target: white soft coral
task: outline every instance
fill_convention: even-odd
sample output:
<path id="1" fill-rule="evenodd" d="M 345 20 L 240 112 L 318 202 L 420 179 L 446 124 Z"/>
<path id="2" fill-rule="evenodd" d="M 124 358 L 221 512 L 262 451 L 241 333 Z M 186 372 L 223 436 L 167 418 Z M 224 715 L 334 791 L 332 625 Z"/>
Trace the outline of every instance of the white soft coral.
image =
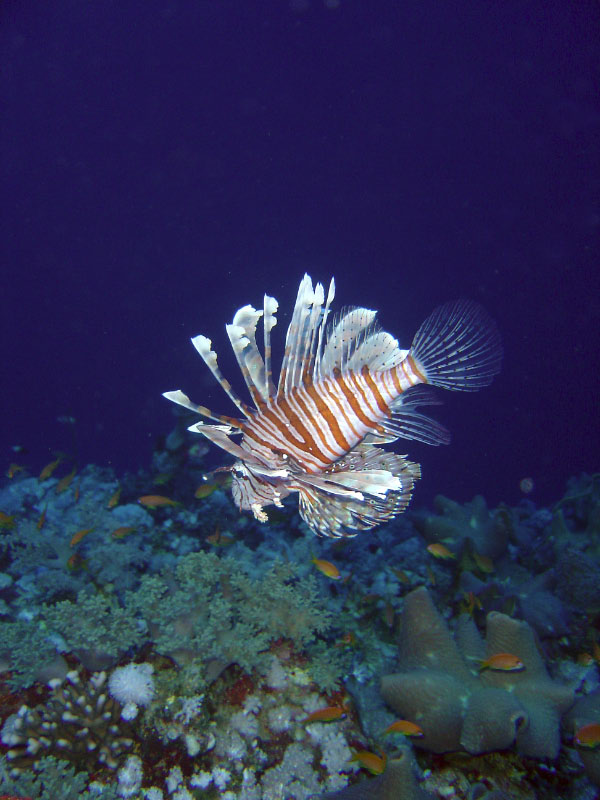
<path id="1" fill-rule="evenodd" d="M 135 718 L 139 706 L 147 706 L 151 701 L 155 693 L 155 688 L 152 676 L 153 669 L 152 665 L 146 663 L 140 664 L 131 663 L 125 666 L 116 668 L 110 676 L 108 687 L 111 696 L 123 705 L 122 717 L 129 720 Z"/>

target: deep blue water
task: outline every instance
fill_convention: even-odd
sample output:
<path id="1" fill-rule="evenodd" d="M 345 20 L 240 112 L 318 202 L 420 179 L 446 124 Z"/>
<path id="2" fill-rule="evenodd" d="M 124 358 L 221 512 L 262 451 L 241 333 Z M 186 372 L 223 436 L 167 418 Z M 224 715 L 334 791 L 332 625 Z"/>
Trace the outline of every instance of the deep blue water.
<path id="1" fill-rule="evenodd" d="M 321 281 L 336 277 L 337 305 L 362 304 L 380 310 L 382 323 L 407 347 L 418 325 L 437 304 L 463 295 L 480 301 L 498 321 L 505 348 L 504 370 L 489 389 L 470 395 L 442 392 L 446 405 L 432 410 L 455 436 L 450 447 L 398 446 L 424 465 L 417 504 L 441 492 L 462 501 L 481 491 L 492 504 L 519 500 L 519 481 L 528 475 L 535 481 L 534 499 L 544 503 L 560 497 L 569 474 L 598 470 L 598 356 L 600 208 L 599 4 L 592 2 L 388 2 L 301 0 L 54 2 L 4 0 L 0 9 L 2 348 L 1 461 L 23 463 L 36 473 L 59 450 L 71 450 L 71 430 L 56 419 L 66 414 L 75 417 L 79 463 L 111 464 L 119 472 L 147 465 L 156 440 L 170 431 L 174 417 L 160 392 L 181 387 L 197 401 L 229 414 L 232 409 L 189 343 L 190 335 L 209 334 L 224 372 L 242 390 L 223 326 L 244 303 L 260 304 L 265 290 L 281 301 L 276 340 L 279 350 L 299 280 L 305 271 Z"/>

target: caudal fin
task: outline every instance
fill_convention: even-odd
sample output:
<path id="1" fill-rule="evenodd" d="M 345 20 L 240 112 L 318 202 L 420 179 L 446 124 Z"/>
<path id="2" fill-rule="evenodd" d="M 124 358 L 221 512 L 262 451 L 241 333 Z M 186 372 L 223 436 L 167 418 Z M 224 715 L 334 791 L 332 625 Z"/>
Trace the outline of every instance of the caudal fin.
<path id="1" fill-rule="evenodd" d="M 415 335 L 410 352 L 418 368 L 426 377 L 427 383 L 452 390 L 474 391 L 490 384 L 494 376 L 500 371 L 502 352 L 500 337 L 496 324 L 480 305 L 472 301 L 460 300 L 439 306 L 424 322 Z"/>

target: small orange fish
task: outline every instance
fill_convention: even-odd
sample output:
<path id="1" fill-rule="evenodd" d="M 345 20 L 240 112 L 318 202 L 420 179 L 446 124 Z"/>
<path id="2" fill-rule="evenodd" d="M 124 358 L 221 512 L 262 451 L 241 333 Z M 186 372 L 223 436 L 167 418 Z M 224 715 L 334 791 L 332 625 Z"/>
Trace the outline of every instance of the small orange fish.
<path id="1" fill-rule="evenodd" d="M 492 574 L 495 570 L 494 564 L 491 558 L 473 551 L 472 556 L 478 570 L 486 574 Z"/>
<path id="2" fill-rule="evenodd" d="M 508 653 L 497 653 L 480 662 L 480 671 L 487 669 L 498 671 L 519 671 L 524 669 L 524 664 L 516 655 Z"/>
<path id="3" fill-rule="evenodd" d="M 435 575 L 429 566 L 426 565 L 426 569 L 427 575 L 429 581 L 432 586 L 436 586 L 436 579 Z"/>
<path id="4" fill-rule="evenodd" d="M 367 750 L 359 750 L 361 751 L 356 751 L 349 761 L 356 761 L 368 770 L 375 775 L 379 775 L 383 773 L 385 769 L 387 761 L 387 757 L 385 754 L 379 755 Z"/>
<path id="5" fill-rule="evenodd" d="M 439 542 L 435 542 L 428 545 L 426 549 L 432 555 L 437 558 L 444 560 L 455 559 L 456 557 L 446 546 Z"/>
<path id="6" fill-rule="evenodd" d="M 173 477 L 171 473 L 160 473 L 155 475 L 153 479 L 153 485 L 158 486 L 166 485 L 170 482 Z"/>
<path id="7" fill-rule="evenodd" d="M 577 663 L 583 666 L 587 667 L 591 666 L 595 663 L 595 659 L 591 654 L 586 652 L 581 652 L 577 657 Z"/>
<path id="8" fill-rule="evenodd" d="M 217 547 L 223 547 L 231 545 L 235 542 L 235 537 L 229 534 L 221 532 L 221 531 L 218 525 L 214 532 L 206 536 L 206 541 L 210 544 Z"/>
<path id="9" fill-rule="evenodd" d="M 345 718 L 346 714 L 345 709 L 339 706 L 328 706 L 314 711 L 301 721 L 305 724 L 315 722 L 329 722 Z"/>
<path id="10" fill-rule="evenodd" d="M 596 749 L 600 744 L 600 722 L 592 722 L 584 725 L 577 730 L 574 735 L 574 740 L 577 745 L 590 749 Z"/>
<path id="11" fill-rule="evenodd" d="M 112 531 L 112 537 L 116 539 L 122 539 L 130 533 L 136 530 L 135 526 L 122 526 Z"/>
<path id="12" fill-rule="evenodd" d="M 16 474 L 21 471 L 25 468 L 15 463 L 11 463 L 6 473 L 6 478 L 13 479 Z"/>
<path id="13" fill-rule="evenodd" d="M 80 496 L 80 483 L 79 483 L 75 486 L 74 497 L 74 501 L 76 504 L 79 500 Z"/>
<path id="14" fill-rule="evenodd" d="M 38 479 L 39 481 L 43 481 L 47 480 L 51 476 L 62 460 L 62 457 L 59 457 L 45 466 L 40 473 Z"/>
<path id="15" fill-rule="evenodd" d="M 178 502 L 161 495 L 146 495 L 138 498 L 138 503 L 146 508 L 155 509 L 161 507 L 181 505 Z"/>
<path id="16" fill-rule="evenodd" d="M 468 615 L 473 616 L 475 608 L 482 610 L 482 604 L 480 599 L 471 591 L 467 593 L 463 593 L 463 599 L 462 608 Z"/>
<path id="17" fill-rule="evenodd" d="M 391 724 L 385 729 L 384 734 L 395 733 L 399 733 L 409 737 L 420 737 L 424 736 L 424 732 L 417 724 L 407 720 L 397 720 Z"/>
<path id="18" fill-rule="evenodd" d="M 0 528 L 5 529 L 11 529 L 15 527 L 15 515 L 9 515 L 2 511 L 0 511 Z"/>
<path id="19" fill-rule="evenodd" d="M 405 571 L 400 569 L 392 568 L 392 570 L 396 576 L 402 583 L 406 584 L 410 584 L 411 580 Z"/>
<path id="20" fill-rule="evenodd" d="M 69 474 L 60 479 L 55 488 L 55 493 L 60 494 L 68 489 L 76 473 L 76 468 L 75 466 Z"/>
<path id="21" fill-rule="evenodd" d="M 93 526 L 92 528 L 82 529 L 74 534 L 70 541 L 70 546 L 73 547 L 79 543 L 83 538 L 93 530 Z"/>
<path id="22" fill-rule="evenodd" d="M 388 628 L 392 628 L 394 623 L 395 615 L 395 610 L 392 604 L 388 600 L 384 606 L 383 613 L 384 621 Z"/>
<path id="23" fill-rule="evenodd" d="M 37 523 L 37 529 L 40 531 L 45 523 L 47 511 L 47 506 L 46 506 L 43 511 Z"/>
<path id="24" fill-rule="evenodd" d="M 333 645 L 336 647 L 352 647 L 356 646 L 357 642 L 356 635 L 351 631 L 347 631 L 349 632 L 344 633 L 340 639 Z"/>
<path id="25" fill-rule="evenodd" d="M 328 561 L 323 559 L 313 558 L 312 562 L 319 571 L 324 575 L 329 578 L 333 580 L 341 580 L 341 574 L 338 568 L 332 563 Z"/>
<path id="26" fill-rule="evenodd" d="M 198 499 L 203 499 L 211 495 L 215 490 L 219 488 L 218 483 L 203 483 L 195 490 L 194 497 Z"/>
<path id="27" fill-rule="evenodd" d="M 67 567 L 69 570 L 82 569 L 87 566 L 87 562 L 78 552 L 74 552 L 67 561 Z"/>
<path id="28" fill-rule="evenodd" d="M 111 509 L 118 505 L 122 489 L 123 488 L 119 486 L 111 496 L 108 501 L 106 508 Z"/>

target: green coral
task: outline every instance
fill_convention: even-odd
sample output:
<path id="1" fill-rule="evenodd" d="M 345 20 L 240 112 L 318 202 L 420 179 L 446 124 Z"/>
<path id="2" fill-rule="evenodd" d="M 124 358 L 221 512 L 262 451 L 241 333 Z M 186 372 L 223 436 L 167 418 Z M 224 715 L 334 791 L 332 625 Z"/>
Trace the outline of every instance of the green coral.
<path id="1" fill-rule="evenodd" d="M 86 650 L 95 650 L 112 657 L 118 657 L 131 647 L 140 644 L 145 637 L 136 621 L 126 609 L 120 607 L 116 598 L 101 593 L 95 594 L 80 592 L 75 603 L 69 600 L 60 601 L 54 605 L 44 605 L 43 615 L 48 629 L 62 635 L 69 651 Z"/>
<path id="2" fill-rule="evenodd" d="M 297 579 L 293 565 L 276 562 L 261 578 L 252 578 L 242 570 L 236 560 L 218 557 L 213 553 L 196 552 L 181 558 L 174 572 L 165 571 L 159 576 L 143 577 L 139 591 L 127 593 L 126 608 L 130 614 L 139 615 L 146 621 L 157 651 L 174 656 L 183 664 L 200 655 L 203 660 L 226 664 L 235 662 L 246 671 L 266 667 L 268 663 L 264 656 L 272 640 L 282 637 L 291 639 L 296 647 L 302 649 L 331 625 L 331 614 L 321 604 L 316 581 L 313 576 Z"/>
<path id="3" fill-rule="evenodd" d="M 74 767 L 66 762 L 50 757 L 44 757 L 35 762 L 33 769 L 20 772 L 18 777 L 12 778 L 9 774 L 9 766 L 5 757 L 0 757 L 0 791 L 6 794 L 12 794 L 37 800 L 92 800 L 117 800 L 118 796 L 116 786 L 107 786 L 95 788 L 94 791 L 88 790 L 89 775 L 84 772 L 76 773 Z"/>
<path id="4" fill-rule="evenodd" d="M 2 644 L 0 651 L 9 658 L 11 673 L 9 684 L 13 690 L 30 687 L 39 677 L 41 670 L 56 658 L 56 650 L 49 638 L 48 633 L 38 620 L 26 621 L 21 619 L 14 622 L 0 622 L 0 640 Z"/>

